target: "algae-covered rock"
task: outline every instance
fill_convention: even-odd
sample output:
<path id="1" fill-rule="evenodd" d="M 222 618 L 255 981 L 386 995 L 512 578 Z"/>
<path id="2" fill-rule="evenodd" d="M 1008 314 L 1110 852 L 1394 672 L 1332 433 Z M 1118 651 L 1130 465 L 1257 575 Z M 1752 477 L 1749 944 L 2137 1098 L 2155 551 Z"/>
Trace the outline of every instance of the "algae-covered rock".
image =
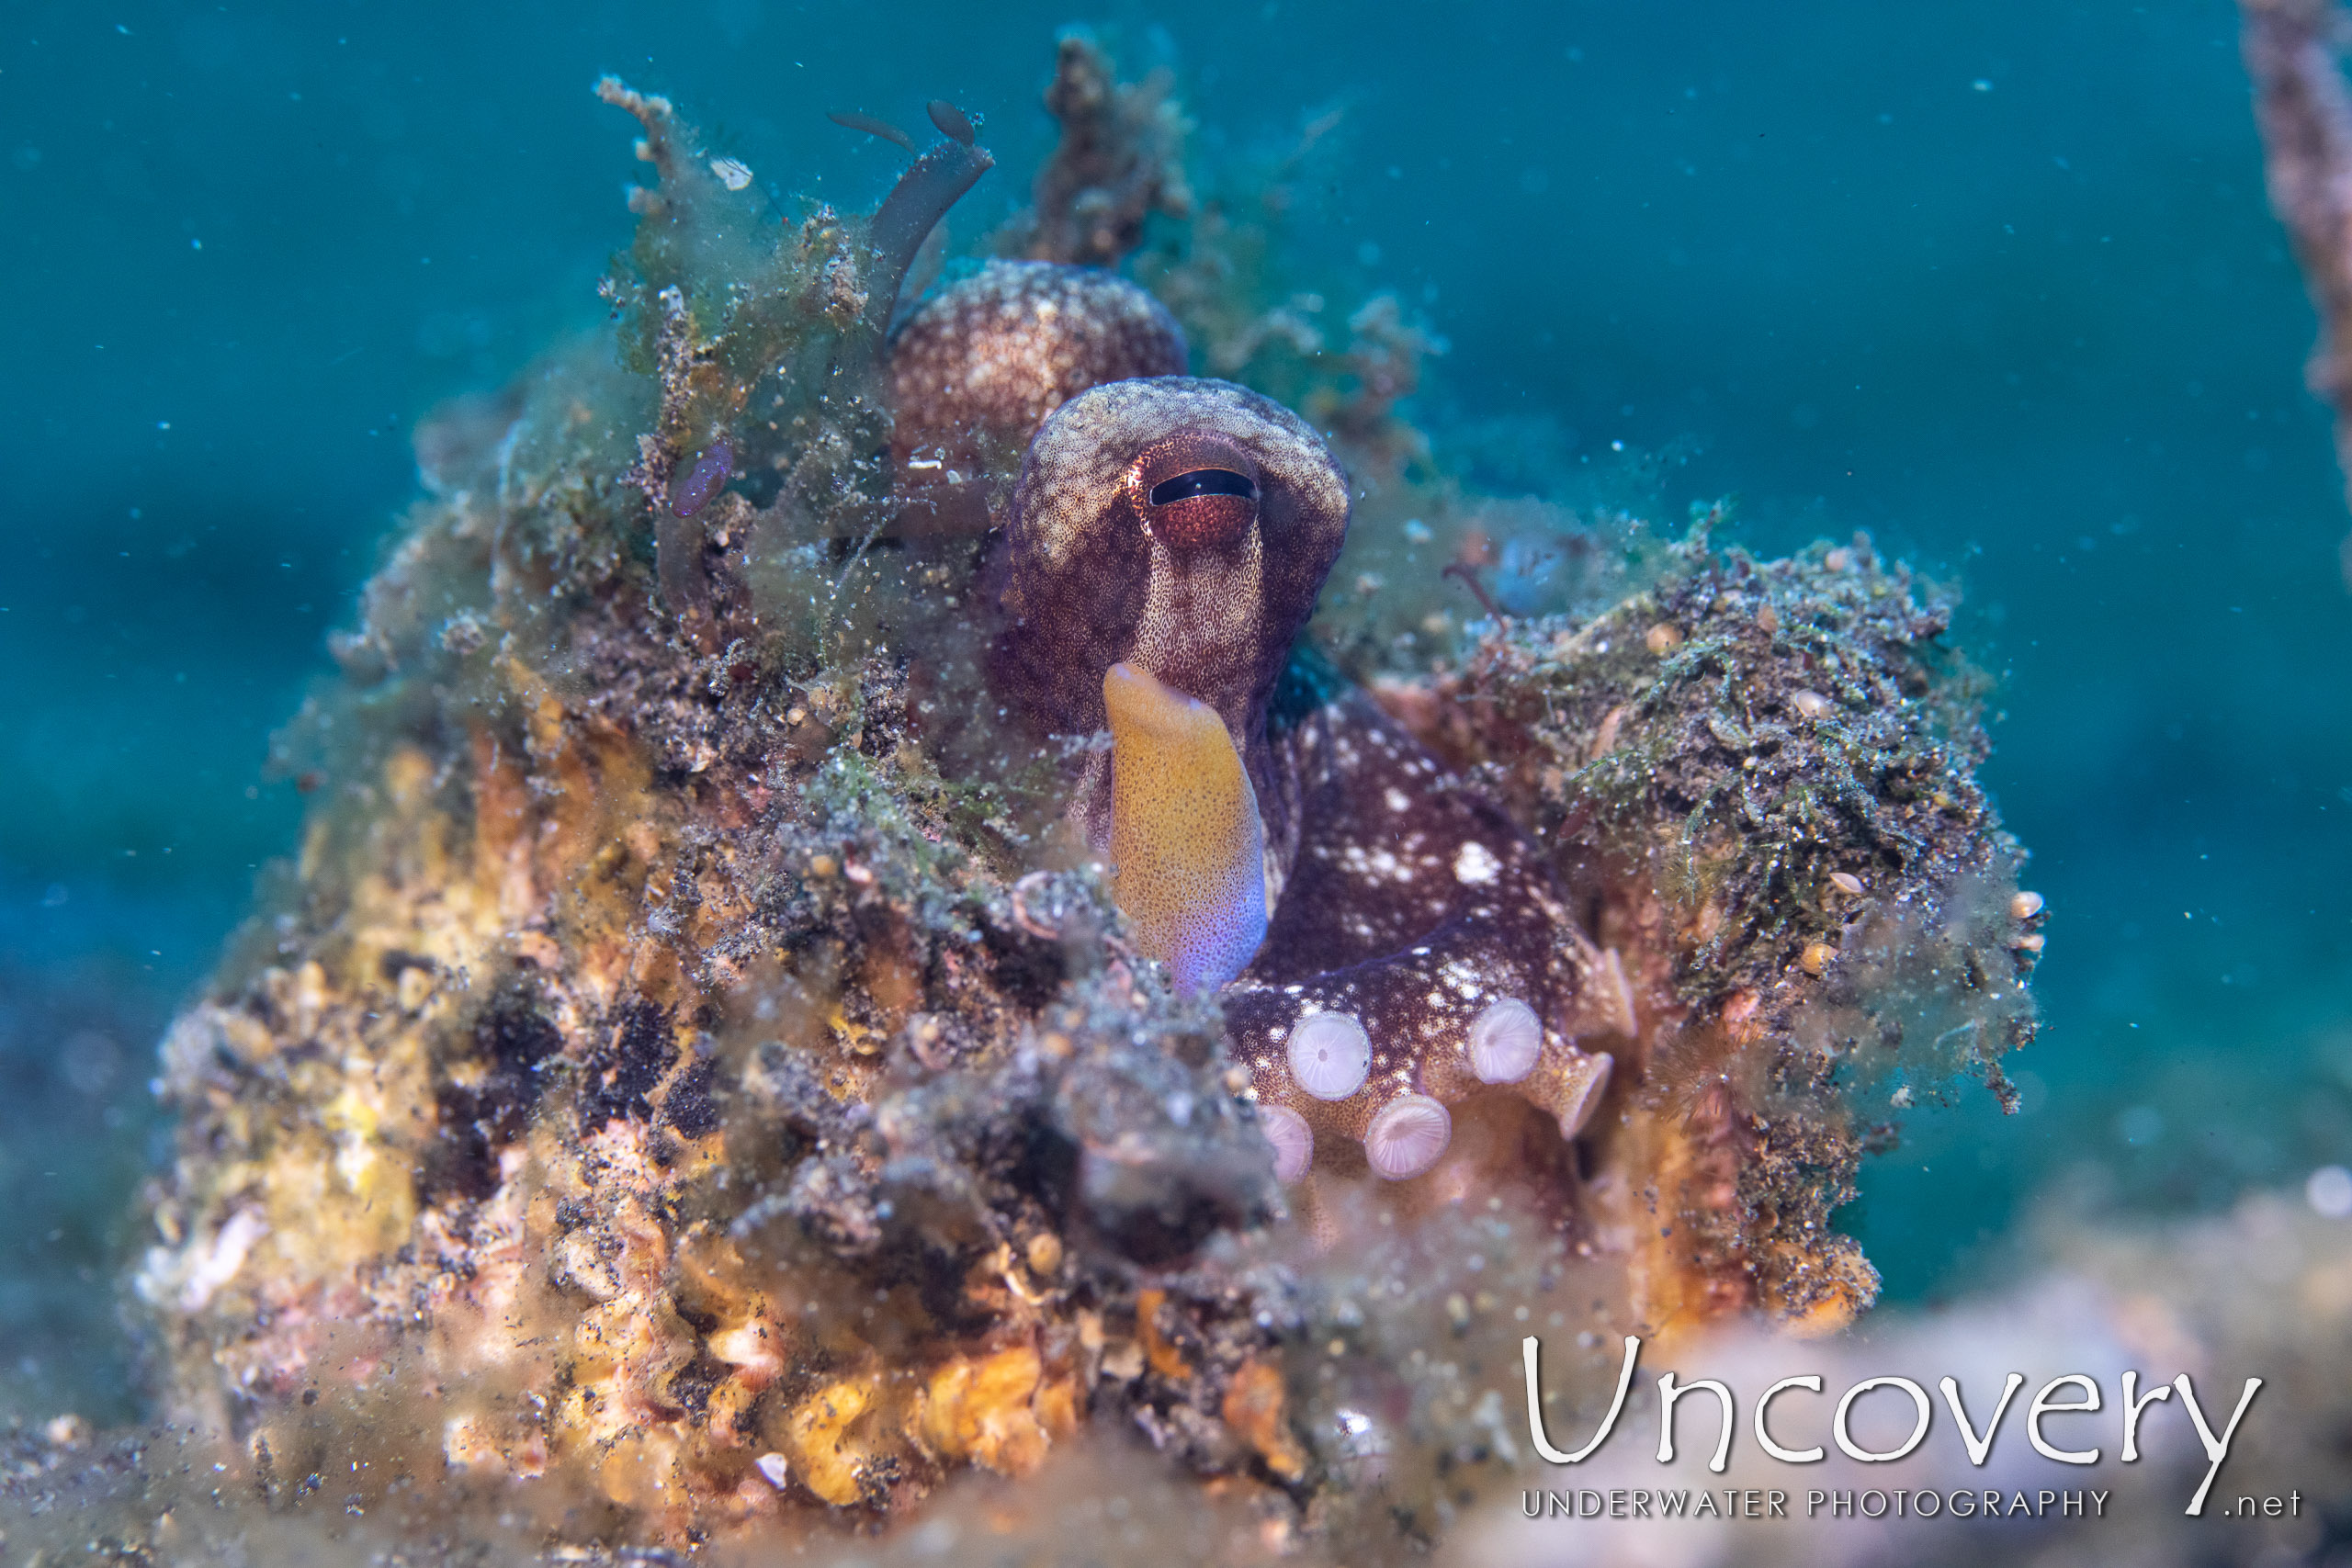
<path id="1" fill-rule="evenodd" d="M 2021 855 L 1972 774 L 1987 748 L 1975 708 L 1982 678 L 1941 643 L 1949 608 L 1860 541 L 1767 564 L 1710 547 L 1706 521 L 1661 563 L 1657 582 L 1595 616 L 1500 623 L 1483 636 L 1460 674 L 1390 694 L 1440 747 L 1472 765 L 1551 847 L 1566 881 L 1589 899 L 1595 933 L 1623 954 L 1644 1024 L 1637 1088 L 1603 1145 L 1602 1170 L 1625 1177 L 1616 1216 L 1645 1319 L 1663 1328 L 1753 1306 L 1814 1329 L 1842 1325 L 1876 1295 L 1875 1271 L 1829 1224 L 1871 1138 L 1891 1135 L 1898 1110 L 1966 1075 L 1982 1078 L 2011 1107 L 2000 1057 L 2032 1039 L 2035 1014 L 2026 984 L 2041 949 L 2041 901 L 2016 887 Z"/>
<path id="2" fill-rule="evenodd" d="M 179 1152 L 151 1205 L 158 1238 L 140 1274 L 170 1411 L 236 1441 L 240 1483 L 291 1508 L 325 1484 L 356 1509 L 480 1494 L 555 1541 L 680 1542 L 908 1517 L 959 1473 L 1047 1471 L 1084 1434 L 1129 1433 L 1216 1490 L 1219 1520 L 1270 1551 L 1423 1537 L 1516 1458 L 1491 1382 L 1525 1331 L 1695 1333 L 1735 1314 L 1822 1329 L 1868 1305 L 1875 1277 L 1829 1218 L 1894 1110 L 2026 1042 L 2039 914 L 2014 889 L 2018 856 L 1970 774 L 1984 745 L 1935 598 L 1860 544 L 1771 564 L 1657 536 L 1626 513 L 1476 495 L 1400 406 L 1438 343 L 1385 295 L 1361 303 L 1334 347 L 1279 279 L 1280 209 L 1261 184 L 1216 193 L 1181 167 L 1182 118 L 1163 84 L 1123 88 L 1096 45 L 1073 36 L 1048 100 L 1066 139 L 1004 245 L 1042 261 L 1127 265 L 1178 320 L 1202 368 L 1293 403 L 1354 478 L 1355 530 L 1310 637 L 1533 840 L 1624 1040 L 1607 1100 L 1574 1138 L 1506 1094 L 1461 1107 L 1444 1162 L 1394 1184 L 1337 1160 L 1285 1189 L 1215 996 L 1183 996 L 1117 909 L 1110 874 L 1062 818 L 1095 737 L 1037 735 L 989 674 L 1005 570 L 996 532 L 1019 456 L 996 431 L 962 447 L 955 506 L 892 460 L 888 326 L 917 244 L 990 161 L 957 114 L 871 220 L 811 204 L 779 218 L 702 156 L 670 105 L 607 83 L 659 176 L 612 282 L 615 335 L 562 347 L 504 393 L 447 410 L 418 434 L 424 481 L 282 756 L 317 792 L 298 864 L 164 1046 Z M 1528 553 L 1570 536 L 1610 541 L 1569 592 Z M 1442 562 L 1505 595 L 1464 633 Z M 1607 1383 L 1599 1356 L 1563 1373 L 1576 1398 Z M 1296 684 L 1320 702 L 1345 682 L 1317 663 Z"/>

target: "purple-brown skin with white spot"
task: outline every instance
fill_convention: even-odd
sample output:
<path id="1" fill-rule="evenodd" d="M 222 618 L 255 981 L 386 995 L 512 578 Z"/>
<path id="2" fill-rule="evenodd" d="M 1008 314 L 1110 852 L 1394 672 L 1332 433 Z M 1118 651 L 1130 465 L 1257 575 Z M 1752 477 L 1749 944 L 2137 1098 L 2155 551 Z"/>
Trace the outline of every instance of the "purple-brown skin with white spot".
<path id="1" fill-rule="evenodd" d="M 1581 1130 L 1605 1086 L 1612 1058 L 1578 1048 L 1577 1040 L 1630 1030 L 1622 973 L 1577 931 L 1532 846 L 1498 809 L 1451 776 L 1361 691 L 1351 691 L 1311 715 L 1277 746 L 1281 766 L 1295 779 L 1301 827 L 1264 947 L 1222 998 L 1230 1042 L 1261 1102 L 1288 1106 L 1317 1136 L 1361 1141 L 1374 1172 L 1392 1179 L 1419 1174 L 1443 1154 L 1448 1125 L 1442 1110 L 1500 1084 L 1555 1117 L 1566 1137 Z M 1318 1016 L 1352 1021 L 1369 1043 L 1361 1087 L 1337 1100 L 1317 1094 Z"/>
<path id="2" fill-rule="evenodd" d="M 1280 405 L 1222 381 L 1168 378 L 1117 382 L 1076 396 L 1047 417 L 1031 444 L 1008 513 L 1010 625 L 996 650 L 997 681 L 1047 733 L 1085 736 L 1103 728 L 1102 673 L 1122 661 L 1216 709 L 1237 744 L 1262 813 L 1272 921 L 1263 946 L 1221 994 L 1232 1058 L 1247 1071 L 1283 1179 L 1303 1177 L 1317 1148 L 1354 1142 L 1376 1175 L 1402 1180 L 1434 1166 L 1450 1140 L 1450 1107 L 1498 1086 L 1543 1109 L 1574 1137 L 1599 1101 L 1612 1059 L 1577 1043 L 1632 1029 L 1623 973 L 1577 930 L 1534 849 L 1499 810 L 1451 776 L 1361 690 L 1349 690 L 1293 725 L 1269 732 L 1272 692 L 1343 540 L 1350 513 L 1345 479 L 1313 429 Z M 1109 754 L 1096 749 L 1080 761 L 1071 818 L 1098 852 L 1110 841 Z"/>
<path id="3" fill-rule="evenodd" d="M 1181 327 L 1147 291 L 1113 273 L 1059 264 L 994 261 L 917 306 L 893 338 L 888 367 L 894 424 L 892 450 L 902 495 L 940 510 L 937 531 L 976 531 L 989 525 L 958 490 L 1017 457 L 1049 412 L 1080 391 L 1114 380 L 1182 375 L 1188 352 Z"/>

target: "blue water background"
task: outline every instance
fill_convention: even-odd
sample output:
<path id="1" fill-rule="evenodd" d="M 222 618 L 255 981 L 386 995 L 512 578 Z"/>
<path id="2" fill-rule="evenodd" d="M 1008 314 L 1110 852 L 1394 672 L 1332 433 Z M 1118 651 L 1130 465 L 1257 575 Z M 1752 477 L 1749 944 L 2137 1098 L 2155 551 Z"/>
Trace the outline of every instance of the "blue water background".
<path id="1" fill-rule="evenodd" d="M 2051 905 L 2042 1039 L 2014 1064 L 2026 1110 L 2005 1121 L 1984 1094 L 1915 1122 L 1849 1213 L 1899 1300 L 1978 1285 L 2036 1196 L 2069 1191 L 2142 1210 L 2210 1205 L 2351 1156 L 2352 610 L 2335 553 L 2346 523 L 2324 413 L 2301 385 L 2313 320 L 2265 200 L 2229 6 L 1718 4 L 1190 6 L 1099 12 L 1130 66 L 1161 56 L 1179 69 L 1204 166 L 1293 141 L 1315 116 L 1345 111 L 1294 235 L 1305 267 L 1396 287 L 1452 343 L 1424 404 L 1432 422 L 1551 422 L 1584 454 L 1690 444 L 1669 501 L 1737 492 L 1740 540 L 1769 551 L 1860 528 L 1966 591 L 1957 637 L 1998 679 L 1992 784 Z M 0 25 L 0 1396 L 126 1411 L 111 1283 L 128 1195 L 162 1145 L 144 1095 L 153 1037 L 246 905 L 257 868 L 294 846 L 300 802 L 261 764 L 414 484 L 407 433 L 437 399 L 499 382 L 557 333 L 600 319 L 594 280 L 626 235 L 632 125 L 587 90 L 605 70 L 665 94 L 764 180 L 862 207 L 886 188 L 898 155 L 821 118 L 854 107 L 915 124 L 933 95 L 979 111 L 1004 166 L 956 217 L 967 242 L 1012 208 L 1052 133 L 1037 103 L 1062 6 L 160 5 L 18 0 Z"/>

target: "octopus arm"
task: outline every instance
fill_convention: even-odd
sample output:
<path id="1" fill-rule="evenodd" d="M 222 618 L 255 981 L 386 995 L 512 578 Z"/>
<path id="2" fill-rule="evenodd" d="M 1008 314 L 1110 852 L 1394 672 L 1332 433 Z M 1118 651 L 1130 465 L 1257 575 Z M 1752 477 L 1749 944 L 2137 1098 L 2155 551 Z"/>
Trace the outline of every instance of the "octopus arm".
<path id="1" fill-rule="evenodd" d="M 1453 781 L 1362 693 L 1347 693 L 1295 728 L 1285 756 L 1300 784 L 1306 828 L 1264 949 L 1224 998 L 1230 1049 L 1250 1074 L 1261 1104 L 1284 1107 L 1315 1134 L 1362 1141 L 1374 1169 L 1385 1175 L 1415 1175 L 1443 1152 L 1450 1107 L 1492 1087 L 1503 1087 L 1553 1116 L 1567 1137 L 1582 1130 L 1608 1080 L 1612 1059 L 1578 1043 L 1617 1032 L 1623 1010 L 1611 1003 L 1612 968 L 1569 920 L 1534 850 L 1497 809 Z M 1364 1056 L 1362 1078 L 1351 1077 L 1354 1049 Z"/>

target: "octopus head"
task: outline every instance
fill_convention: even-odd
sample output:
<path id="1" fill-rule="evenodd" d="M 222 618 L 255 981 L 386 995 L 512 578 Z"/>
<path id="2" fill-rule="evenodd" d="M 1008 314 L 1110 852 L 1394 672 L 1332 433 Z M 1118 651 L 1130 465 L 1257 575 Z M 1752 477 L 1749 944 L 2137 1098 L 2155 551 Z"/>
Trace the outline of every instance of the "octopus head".
<path id="1" fill-rule="evenodd" d="M 1266 706 L 1273 685 L 1343 539 L 1350 513 L 1344 479 L 1314 432 L 1288 412 L 1248 390 L 1216 381 L 1160 378 L 1108 383 L 1075 396 L 1046 418 L 1029 447 L 1010 510 L 1009 626 L 999 649 L 1000 679 L 1047 728 L 1068 734 L 1112 733 L 1108 764 L 1090 763 L 1072 812 L 1088 838 L 1114 863 L 1116 894 L 1146 952 L 1169 961 L 1181 990 L 1215 990 L 1238 975 L 1264 939 L 1270 919 L 1266 835 L 1257 799 L 1267 775 Z"/>
<path id="2" fill-rule="evenodd" d="M 1216 711 L 1247 757 L 1261 747 L 1267 700 L 1345 536 L 1350 511 L 1345 478 L 1316 433 L 1291 412 L 1247 389 L 1216 380 L 1168 378 L 1110 382 L 1072 397 L 1046 419 L 1030 445 L 1009 511 L 1010 624 L 1000 650 L 1001 676 L 1031 712 L 1056 732 L 1088 734 L 1106 727 L 1102 682 L 1111 666 L 1125 663 Z"/>

